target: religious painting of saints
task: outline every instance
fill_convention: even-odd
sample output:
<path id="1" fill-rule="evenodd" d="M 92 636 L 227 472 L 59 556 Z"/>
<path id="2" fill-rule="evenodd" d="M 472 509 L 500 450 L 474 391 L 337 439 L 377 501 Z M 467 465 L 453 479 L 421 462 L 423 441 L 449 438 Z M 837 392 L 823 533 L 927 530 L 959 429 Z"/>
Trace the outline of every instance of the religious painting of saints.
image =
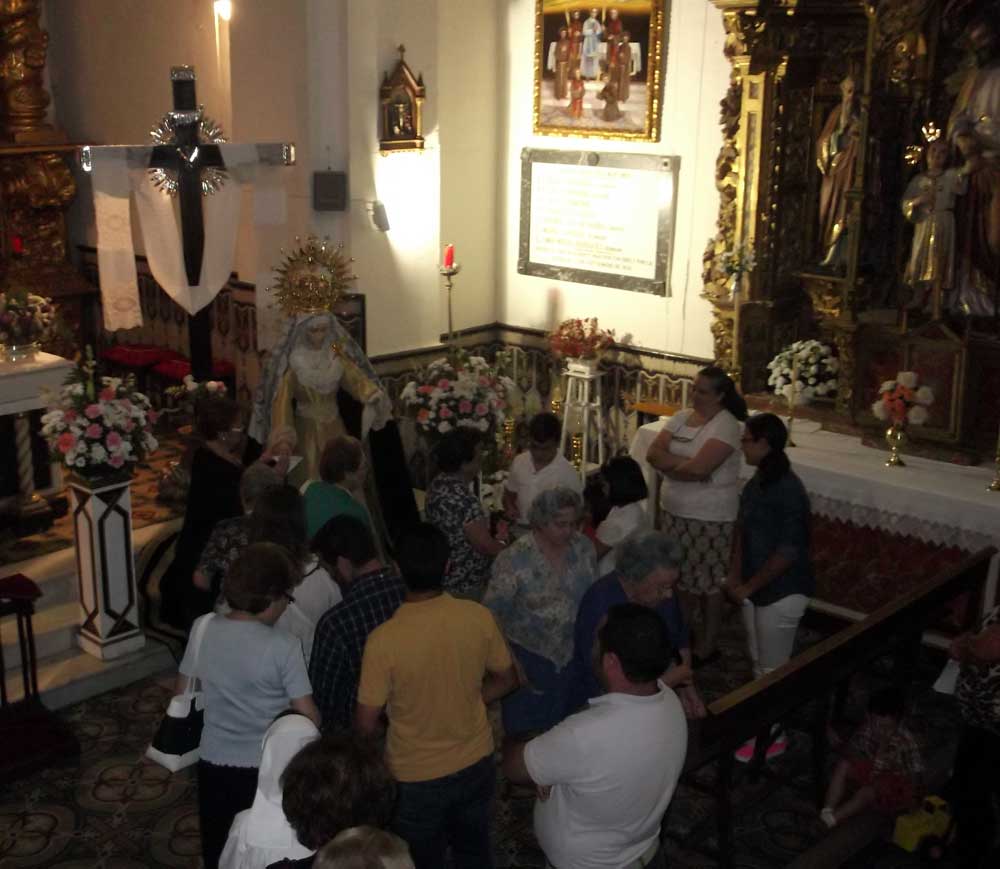
<path id="1" fill-rule="evenodd" d="M 536 0 L 534 76 L 534 132 L 540 134 L 659 141 L 659 130 L 665 26 L 670 0 L 623 0 L 599 4 L 577 0 Z"/>

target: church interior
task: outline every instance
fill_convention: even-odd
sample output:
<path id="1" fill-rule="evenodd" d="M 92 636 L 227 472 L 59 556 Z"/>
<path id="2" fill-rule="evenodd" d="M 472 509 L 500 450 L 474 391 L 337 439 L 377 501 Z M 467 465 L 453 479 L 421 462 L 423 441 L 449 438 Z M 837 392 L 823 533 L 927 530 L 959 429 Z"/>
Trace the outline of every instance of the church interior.
<path id="1" fill-rule="evenodd" d="M 959 765 L 969 668 L 991 692 L 979 731 L 1000 764 L 1000 637 L 996 636 L 1000 532 L 1000 3 L 995 0 L 375 0 L 0 0 L 0 867 L 266 866 L 204 856 L 195 766 L 171 772 L 146 754 L 168 708 L 193 621 L 225 598 L 202 553 L 227 521 L 257 529 L 244 488 L 260 465 L 301 494 L 314 553 L 320 550 L 309 489 L 346 492 L 386 566 L 415 522 L 435 523 L 435 484 L 454 471 L 441 445 L 474 431 L 478 466 L 465 482 L 489 543 L 472 543 L 483 577 L 500 570 L 502 550 L 538 534 L 518 466 L 548 443 L 569 474 L 601 566 L 614 463 L 626 461 L 642 476 L 635 514 L 701 562 L 724 546 L 718 583 L 691 591 L 682 567 L 676 597 L 692 632 L 693 678 L 705 706 L 688 718 L 687 760 L 659 832 L 659 862 L 558 863 L 532 830 L 532 799 L 500 774 L 492 827 L 495 866 L 917 866 L 934 851 L 942 866 L 997 865 L 998 766 L 986 786 L 983 863 L 966 862 Z M 748 550 L 744 501 L 766 465 L 752 455 L 753 419 L 775 416 L 791 474 L 807 495 L 804 550 L 811 574 L 793 647 L 775 667 L 761 668 L 728 579 Z M 930 837 L 864 812 L 835 826 L 820 817 L 831 768 L 870 696 L 902 684 L 927 786 L 957 818 Z M 733 465 L 725 517 L 677 513 L 672 487 L 721 488 L 722 457 L 699 477 L 674 470 L 688 419 L 709 423 L 728 399 L 703 399 L 707 381 L 742 407 L 734 438 L 720 444 Z M 484 600 L 518 654 L 485 580 L 451 592 Z M 967 638 L 997 637 L 989 654 L 965 656 Z M 243 530 L 223 559 L 229 566 L 257 535 Z M 497 747 L 505 740 L 498 705 L 489 712 Z M 330 569 L 335 604 L 350 585 Z M 911 823 L 935 825 L 925 803 Z M 731 762 L 752 738 L 749 764 Z"/>

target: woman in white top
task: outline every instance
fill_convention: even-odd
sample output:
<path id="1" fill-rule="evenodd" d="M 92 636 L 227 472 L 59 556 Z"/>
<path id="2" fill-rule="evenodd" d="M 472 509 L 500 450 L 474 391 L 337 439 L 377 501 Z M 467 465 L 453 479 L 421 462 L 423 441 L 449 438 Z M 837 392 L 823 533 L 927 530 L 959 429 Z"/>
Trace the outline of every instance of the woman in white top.
<path id="1" fill-rule="evenodd" d="M 595 532 L 595 546 L 599 560 L 598 575 L 603 577 L 615 569 L 619 544 L 636 532 L 651 529 L 651 523 L 644 506 L 648 491 L 641 468 L 635 460 L 627 456 L 617 456 L 606 462 L 601 474 L 607 486 L 607 495 L 611 508 L 604 520 L 599 524 Z"/>
<path id="2" fill-rule="evenodd" d="M 684 547 L 686 552 L 678 586 L 689 622 L 698 610 L 703 618 L 693 659 L 697 665 L 716 658 L 718 633 L 721 626 L 723 602 L 721 587 L 728 575 L 732 550 L 732 537 L 738 511 L 741 423 L 747 416 L 747 406 L 731 378 L 720 368 L 713 366 L 700 370 L 693 384 L 691 408 L 682 410 L 669 419 L 647 452 L 647 461 L 667 478 L 662 492 L 663 530 Z"/>
<path id="3" fill-rule="evenodd" d="M 290 634 L 300 640 L 306 665 L 309 665 L 316 624 L 325 612 L 342 600 L 341 590 L 327 569 L 316 556 L 309 553 L 307 545 L 305 505 L 303 497 L 295 487 L 286 484 L 269 488 L 259 496 L 249 519 L 247 536 L 250 543 L 267 542 L 279 544 L 296 565 L 297 579 L 288 596 L 289 604 L 275 624 L 275 628 Z M 227 608 L 221 600 L 215 611 L 224 614 Z"/>
<path id="4" fill-rule="evenodd" d="M 282 859 L 302 859 L 314 853 L 300 844 L 282 809 L 282 795 L 281 778 L 290 761 L 306 745 L 320 737 L 319 730 L 308 717 L 294 712 L 287 712 L 278 717 L 265 734 L 257 781 L 257 788 L 252 807 L 237 814 L 231 827 L 219 864 L 219 869 L 262 869 Z"/>

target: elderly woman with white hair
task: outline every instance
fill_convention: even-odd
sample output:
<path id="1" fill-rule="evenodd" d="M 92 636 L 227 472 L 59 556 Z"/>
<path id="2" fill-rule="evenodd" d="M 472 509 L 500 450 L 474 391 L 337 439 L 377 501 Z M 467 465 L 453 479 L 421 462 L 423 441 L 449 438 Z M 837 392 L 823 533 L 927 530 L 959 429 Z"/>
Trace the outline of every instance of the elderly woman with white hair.
<path id="1" fill-rule="evenodd" d="M 579 530 L 583 504 L 580 495 L 569 489 L 559 487 L 540 492 L 532 503 L 528 517 L 531 530 L 497 556 L 483 604 L 494 613 L 529 684 L 502 700 L 503 722 L 507 738 L 547 730 L 568 714 L 573 680 L 573 628 L 580 599 L 597 578 L 594 545 Z"/>
<path id="2" fill-rule="evenodd" d="M 688 718 L 704 717 L 706 712 L 704 704 L 694 684 L 689 643 L 689 631 L 673 588 L 679 577 L 684 557 L 683 547 L 665 533 L 649 530 L 633 534 L 619 545 L 617 568 L 595 582 L 583 596 L 577 613 L 574 634 L 574 654 L 575 688 L 571 702 L 574 708 L 603 693 L 593 668 L 593 648 L 597 632 L 613 606 L 628 602 L 640 604 L 656 611 L 665 624 L 674 650 L 674 663 L 661 675 L 661 680 L 676 691 Z"/>

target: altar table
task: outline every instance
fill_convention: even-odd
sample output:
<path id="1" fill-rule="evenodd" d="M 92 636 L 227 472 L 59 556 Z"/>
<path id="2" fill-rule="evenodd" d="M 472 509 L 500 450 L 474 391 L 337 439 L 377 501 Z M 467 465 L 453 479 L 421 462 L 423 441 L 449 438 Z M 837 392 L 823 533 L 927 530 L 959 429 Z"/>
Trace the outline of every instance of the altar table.
<path id="1" fill-rule="evenodd" d="M 15 440 L 20 498 L 19 503 L 22 513 L 41 503 L 34 489 L 34 473 L 31 449 L 31 437 L 27 412 L 47 407 L 44 391 L 51 390 L 56 394 L 74 365 L 69 360 L 39 351 L 33 359 L 14 362 L 0 362 L 0 416 L 15 415 Z M 57 464 L 53 464 L 53 489 L 61 487 Z"/>
<path id="2" fill-rule="evenodd" d="M 892 535 L 915 538 L 925 543 L 972 553 L 988 545 L 1000 547 L 1000 493 L 985 490 L 993 477 L 992 468 L 961 466 L 903 454 L 906 467 L 885 468 L 887 452 L 861 445 L 858 438 L 815 429 L 818 424 L 795 421 L 793 436 L 796 446 L 787 450 L 792 466 L 807 488 L 814 514 L 859 528 L 878 529 Z M 647 509 L 653 517 L 659 488 L 658 475 L 646 461 L 647 450 L 664 424 L 664 418 L 640 427 L 631 445 L 630 454 L 642 467 L 650 492 Z M 984 606 L 991 605 L 997 592 L 998 557 L 993 558 L 985 591 Z M 743 463 L 740 477 L 748 480 L 754 469 Z M 900 564 L 898 569 L 907 571 L 907 564 Z"/>

